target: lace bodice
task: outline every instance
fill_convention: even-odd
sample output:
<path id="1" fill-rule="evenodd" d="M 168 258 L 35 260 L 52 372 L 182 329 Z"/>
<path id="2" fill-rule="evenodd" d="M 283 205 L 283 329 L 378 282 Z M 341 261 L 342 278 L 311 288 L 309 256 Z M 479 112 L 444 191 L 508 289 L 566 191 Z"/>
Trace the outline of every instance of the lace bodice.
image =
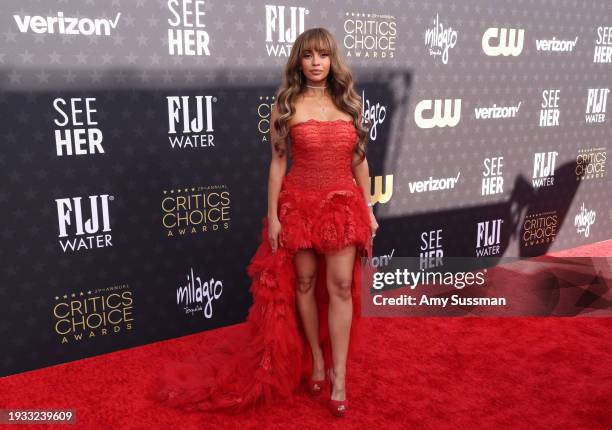
<path id="1" fill-rule="evenodd" d="M 353 148 L 356 142 L 357 134 L 352 120 L 345 120 L 341 119 L 328 121 L 309 119 L 309 120 L 296 124 L 290 128 L 292 165 L 284 179 L 291 185 L 299 187 L 305 190 L 319 190 L 335 186 L 349 186 L 355 184 L 351 168 Z"/>

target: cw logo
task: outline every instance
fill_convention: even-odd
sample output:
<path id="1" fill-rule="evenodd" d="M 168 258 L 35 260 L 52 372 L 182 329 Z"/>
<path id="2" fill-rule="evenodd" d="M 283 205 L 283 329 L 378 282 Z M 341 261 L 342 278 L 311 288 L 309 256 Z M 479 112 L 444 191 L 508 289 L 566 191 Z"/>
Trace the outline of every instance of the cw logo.
<path id="1" fill-rule="evenodd" d="M 506 56 L 517 56 L 521 54 L 524 43 L 524 29 L 512 29 L 492 27 L 487 29 L 484 33 L 482 39 L 482 46 L 483 50 L 487 56 L 497 56 L 501 55 Z M 497 44 L 493 45 L 489 42 L 497 37 Z"/>
<path id="2" fill-rule="evenodd" d="M 393 192 L 393 175 L 386 175 L 385 178 L 384 189 L 383 193 L 383 180 L 382 176 L 374 176 L 374 190 L 370 193 L 371 195 L 370 202 L 375 203 L 387 203 L 391 199 Z"/>
<path id="3" fill-rule="evenodd" d="M 461 99 L 438 99 L 434 100 L 422 100 L 416 106 L 414 115 L 416 124 L 421 128 L 446 127 L 444 126 L 454 127 L 459 123 L 461 114 Z M 432 101 L 433 103 L 433 113 L 430 118 L 423 118 L 423 112 L 432 109 Z M 444 108 L 441 106 L 444 100 Z"/>

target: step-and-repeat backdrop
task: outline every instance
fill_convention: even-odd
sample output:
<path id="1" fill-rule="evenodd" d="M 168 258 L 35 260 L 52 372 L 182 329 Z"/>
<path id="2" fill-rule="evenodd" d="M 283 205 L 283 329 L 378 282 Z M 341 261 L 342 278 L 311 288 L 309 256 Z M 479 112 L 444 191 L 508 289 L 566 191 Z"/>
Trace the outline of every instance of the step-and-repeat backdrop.
<path id="1" fill-rule="evenodd" d="M 325 27 L 333 33 L 354 74 L 364 105 L 364 116 L 373 121 L 368 150 L 372 199 L 380 226 L 375 245 L 376 256 L 532 256 L 610 238 L 611 217 L 609 157 L 612 134 L 609 101 L 612 84 L 612 3 L 606 0 L 414 2 L 291 2 L 182 0 L 44 1 L 4 0 L 0 6 L 1 210 L 0 298 L 1 374 L 6 375 L 242 322 L 251 302 L 246 266 L 257 247 L 266 205 L 270 154 L 269 113 L 288 53 L 297 35 L 311 27 Z"/>

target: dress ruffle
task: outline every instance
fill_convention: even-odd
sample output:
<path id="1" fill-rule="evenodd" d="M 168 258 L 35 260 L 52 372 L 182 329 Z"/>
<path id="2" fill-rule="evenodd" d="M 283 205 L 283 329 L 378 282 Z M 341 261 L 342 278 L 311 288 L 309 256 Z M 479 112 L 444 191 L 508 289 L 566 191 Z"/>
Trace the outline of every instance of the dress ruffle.
<path id="1" fill-rule="evenodd" d="M 353 318 L 350 331 L 349 356 L 358 349 L 361 312 L 361 282 L 364 269 L 373 272 L 371 264 L 362 265 L 360 257 L 372 258 L 372 247 L 369 211 L 360 188 L 354 182 L 310 191 L 295 187 L 284 177 L 278 200 L 278 214 L 281 225 L 280 243 L 275 253 L 269 244 L 267 217 L 262 218 L 262 227 L 258 247 L 247 268 L 251 283 L 250 291 L 253 299 L 245 324 L 231 337 L 225 337 L 213 351 L 204 351 L 197 357 L 167 364 L 157 379 L 152 396 L 161 403 L 186 410 L 217 411 L 229 413 L 237 413 L 264 405 L 270 405 L 288 399 L 300 385 L 300 381 L 310 375 L 312 368 L 311 352 L 295 304 L 295 277 L 293 257 L 299 248 L 314 248 L 317 252 L 317 274 L 315 294 L 319 313 L 319 331 L 326 369 L 332 366 L 331 351 L 327 316 L 329 300 L 326 282 L 325 253 L 336 251 L 353 244 L 357 247 L 352 279 Z"/>
<path id="2" fill-rule="evenodd" d="M 284 181 L 279 197 L 279 219 L 282 225 L 281 234 L 281 245 L 293 251 L 302 248 L 313 247 L 321 253 L 332 252 L 353 244 L 363 248 L 367 247 L 370 242 L 369 211 L 363 197 L 362 192 L 356 184 L 349 185 L 341 189 L 331 187 L 327 189 L 312 191 L 298 190 Z"/>
<path id="3" fill-rule="evenodd" d="M 299 248 L 314 247 L 319 253 L 337 250 L 354 243 L 358 250 L 353 268 L 352 296 L 353 300 L 353 318 L 350 337 L 349 354 L 356 350 L 361 312 L 360 294 L 362 267 L 370 268 L 361 264 L 361 256 L 371 258 L 372 248 L 368 209 L 358 187 L 339 190 L 320 191 L 306 196 L 301 189 L 299 196 L 284 184 L 279 199 L 279 219 L 281 223 L 281 242 L 276 252 L 272 252 L 268 239 L 268 217 L 263 218 L 259 245 L 248 266 L 247 272 L 252 281 L 250 291 L 253 297 L 253 304 L 249 310 L 246 323 L 236 338 L 227 339 L 214 351 L 203 351 L 200 357 L 167 364 L 161 374 L 153 391 L 156 400 L 168 405 L 188 410 L 218 411 L 236 413 L 262 405 L 268 405 L 288 399 L 298 387 L 301 379 L 310 375 L 312 364 L 311 354 L 295 304 L 295 275 L 292 256 Z M 318 253 L 317 266 L 316 295 L 319 314 L 319 330 L 326 368 L 331 367 L 331 348 L 327 318 L 329 298 L 325 278 L 325 256 Z"/>

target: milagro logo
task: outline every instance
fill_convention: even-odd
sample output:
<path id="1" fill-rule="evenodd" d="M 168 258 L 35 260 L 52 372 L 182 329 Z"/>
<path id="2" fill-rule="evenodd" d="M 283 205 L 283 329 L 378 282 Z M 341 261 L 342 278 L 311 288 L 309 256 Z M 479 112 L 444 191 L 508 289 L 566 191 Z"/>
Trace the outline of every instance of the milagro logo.
<path id="1" fill-rule="evenodd" d="M 176 291 L 176 301 L 177 305 L 182 306 L 186 315 L 192 315 L 198 312 L 202 312 L 203 316 L 208 319 L 213 318 L 213 301 L 219 299 L 223 292 L 223 282 L 212 277 L 208 280 L 204 281 L 198 276 L 194 275 L 194 271 L 192 267 L 186 277 L 187 279 L 187 284 L 178 287 Z"/>
<path id="2" fill-rule="evenodd" d="M 435 127 L 454 127 L 459 123 L 461 116 L 461 109 L 462 99 L 437 99 L 433 100 L 427 99 L 421 101 L 416 105 L 414 115 L 415 122 L 419 128 L 427 129 Z M 431 113 L 429 117 L 425 117 L 424 114 L 429 111 Z"/>
<path id="3" fill-rule="evenodd" d="M 576 228 L 577 233 L 582 235 L 587 239 L 590 235 L 590 227 L 595 223 L 596 217 L 596 211 L 592 210 L 587 210 L 583 201 L 579 213 L 575 216 L 574 221 L 574 225 Z"/>
<path id="4" fill-rule="evenodd" d="M 425 31 L 424 40 L 425 44 L 428 49 L 429 55 L 435 58 L 440 57 L 443 64 L 448 64 L 449 56 L 449 50 L 457 45 L 458 32 L 451 27 L 446 28 L 439 20 L 438 14 L 436 12 L 436 16 L 433 22 L 433 26 Z"/>
<path id="5" fill-rule="evenodd" d="M 167 6 L 171 16 L 167 21 L 172 28 L 168 28 L 167 36 L 169 55 L 205 56 L 210 56 L 210 34 L 205 30 L 206 26 L 204 22 L 205 10 L 205 0 L 167 0 Z"/>
<path id="6" fill-rule="evenodd" d="M 521 54 L 524 46 L 524 29 L 504 28 L 490 27 L 483 33 L 482 42 L 482 49 L 487 56 L 517 56 Z"/>
<path id="7" fill-rule="evenodd" d="M 20 32 L 25 33 L 29 31 L 39 34 L 53 34 L 82 35 L 111 36 L 111 31 L 117 28 L 121 13 L 118 12 L 113 20 L 107 18 L 69 17 L 65 17 L 63 12 L 59 11 L 56 16 L 26 15 L 12 15 Z"/>
<path id="8" fill-rule="evenodd" d="M 309 9 L 302 7 L 278 5 L 265 5 L 265 26 L 266 36 L 265 43 L 268 56 L 281 57 L 288 57 L 293 44 L 298 36 L 305 30 L 305 18 L 309 13 Z"/>
<path id="9" fill-rule="evenodd" d="M 89 200 L 89 209 L 87 212 L 82 205 L 82 197 L 76 197 L 55 199 L 57 210 L 59 229 L 59 242 L 63 251 L 79 251 L 82 249 L 88 249 L 108 247 L 112 246 L 111 240 L 112 238 L 111 233 L 109 202 L 113 201 L 114 197 L 107 194 L 95 195 L 88 196 Z M 89 218 L 85 219 L 84 218 L 89 212 Z"/>
<path id="10" fill-rule="evenodd" d="M 362 114 L 363 118 L 368 120 L 373 123 L 369 134 L 370 140 L 375 141 L 377 137 L 378 126 L 384 122 L 386 118 L 387 114 L 387 107 L 377 103 L 372 102 L 365 97 L 365 91 L 362 91 L 361 97 L 363 101 L 363 109 Z"/>

